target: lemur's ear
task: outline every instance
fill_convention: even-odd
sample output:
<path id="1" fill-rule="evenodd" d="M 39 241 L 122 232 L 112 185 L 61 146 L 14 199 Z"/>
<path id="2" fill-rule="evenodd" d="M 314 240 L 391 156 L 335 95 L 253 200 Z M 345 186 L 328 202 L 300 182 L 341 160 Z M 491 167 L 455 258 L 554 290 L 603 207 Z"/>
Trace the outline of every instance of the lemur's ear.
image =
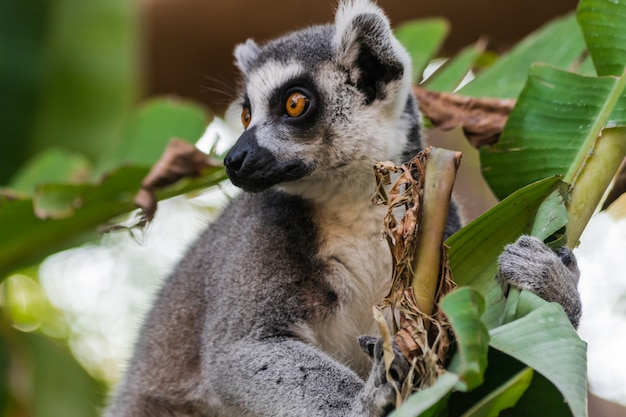
<path id="1" fill-rule="evenodd" d="M 256 43 L 251 39 L 249 39 L 244 43 L 237 45 L 234 51 L 235 61 L 236 66 L 245 74 L 249 73 L 253 62 L 259 54 L 260 49 Z"/>
<path id="2" fill-rule="evenodd" d="M 411 64 L 409 55 L 394 36 L 387 18 L 379 7 L 367 0 L 348 0 L 341 3 L 337 12 L 335 22 L 336 30 L 334 43 L 339 59 L 339 63 L 349 71 L 351 80 L 364 92 L 368 103 L 385 96 L 385 85 L 392 81 L 401 79 L 406 75 L 410 75 Z"/>

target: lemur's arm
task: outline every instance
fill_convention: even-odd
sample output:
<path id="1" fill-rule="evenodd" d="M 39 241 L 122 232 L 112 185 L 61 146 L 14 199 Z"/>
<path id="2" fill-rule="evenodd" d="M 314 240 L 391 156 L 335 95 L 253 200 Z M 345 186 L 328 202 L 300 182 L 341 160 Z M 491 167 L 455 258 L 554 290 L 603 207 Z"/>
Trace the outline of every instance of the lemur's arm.
<path id="1" fill-rule="evenodd" d="M 211 377 L 216 381 L 225 381 L 215 385 L 220 398 L 227 399 L 234 406 L 253 411 L 255 416 L 280 417 L 375 417 L 387 415 L 395 406 L 395 391 L 391 383 L 386 381 L 381 338 L 367 337 L 360 338 L 361 348 L 373 358 L 373 368 L 368 380 L 364 381 L 350 369 L 309 345 L 291 338 L 241 341 L 228 348 L 237 355 L 219 355 L 211 369 Z M 397 350 L 392 373 L 401 381 L 405 379 L 410 366 Z"/>

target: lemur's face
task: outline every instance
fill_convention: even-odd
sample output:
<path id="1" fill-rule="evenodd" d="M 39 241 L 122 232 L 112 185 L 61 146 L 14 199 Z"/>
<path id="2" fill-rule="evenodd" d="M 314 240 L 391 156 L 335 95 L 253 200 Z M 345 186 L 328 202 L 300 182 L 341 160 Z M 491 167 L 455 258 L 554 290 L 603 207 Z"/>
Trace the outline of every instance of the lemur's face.
<path id="1" fill-rule="evenodd" d="M 251 40 L 236 49 L 237 64 L 244 74 L 245 88 L 240 100 L 242 125 L 246 129 L 225 159 L 227 173 L 234 184 L 249 192 L 258 192 L 277 184 L 301 181 L 316 182 L 324 181 L 343 170 L 371 170 L 372 164 L 382 160 L 397 159 L 407 144 L 408 121 L 403 115 L 410 88 L 410 60 L 393 36 L 384 15 L 366 11 L 349 16 L 339 13 L 335 25 L 315 27 L 283 37 L 260 48 Z"/>
<path id="2" fill-rule="evenodd" d="M 241 122 L 245 130 L 224 161 L 228 174 L 234 184 L 248 191 L 260 191 L 279 183 L 294 181 L 309 175 L 317 168 L 320 162 L 314 157 L 322 145 L 321 141 L 328 127 L 324 120 L 326 113 L 326 95 L 319 87 L 311 73 L 298 63 L 285 64 L 270 60 L 247 75 L 245 92 L 240 102 L 241 110 Z"/>

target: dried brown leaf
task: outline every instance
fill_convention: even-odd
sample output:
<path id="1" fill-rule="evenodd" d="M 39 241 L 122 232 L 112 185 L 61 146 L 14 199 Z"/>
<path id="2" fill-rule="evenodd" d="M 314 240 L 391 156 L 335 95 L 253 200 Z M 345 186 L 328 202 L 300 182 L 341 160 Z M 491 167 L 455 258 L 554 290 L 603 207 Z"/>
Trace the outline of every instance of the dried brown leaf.
<path id="1" fill-rule="evenodd" d="M 197 177 L 207 168 L 219 165 L 219 163 L 214 161 L 207 155 L 188 142 L 175 138 L 170 140 L 161 157 L 153 166 L 148 174 L 142 182 L 141 188 L 135 197 L 135 203 L 143 212 L 144 217 L 148 222 L 153 218 L 157 207 L 157 199 L 155 195 L 155 191 L 172 184 L 185 177 Z"/>
<path id="2" fill-rule="evenodd" d="M 454 285 L 444 252 L 439 261 L 439 278 L 435 289 L 435 309 L 426 313 L 421 311 L 415 300 L 414 289 L 411 285 L 414 275 L 413 266 L 418 250 L 418 242 L 422 217 L 423 201 L 427 162 L 431 148 L 415 156 L 407 165 L 396 166 L 389 162 L 377 164 L 374 169 L 377 182 L 377 189 L 373 200 L 375 204 L 387 204 L 387 213 L 384 220 L 387 241 L 391 250 L 393 270 L 391 286 L 388 294 L 378 308 L 391 308 L 393 317 L 397 317 L 399 321 L 393 320 L 394 339 L 405 357 L 413 364 L 414 377 L 407 380 L 402 388 L 402 398 L 406 398 L 412 390 L 430 386 L 443 371 L 450 342 L 450 326 L 445 317 L 436 306 L 438 300 L 453 289 Z M 394 215 L 401 207 L 405 214 L 399 220 Z M 455 171 L 458 164 L 459 155 L 455 155 L 456 160 Z M 391 184 L 392 174 L 398 178 Z"/>
<path id="3" fill-rule="evenodd" d="M 26 196 L 11 189 L 5 188 L 7 189 L 0 189 L 0 204 L 1 206 L 4 201 L 11 201 L 26 198 Z"/>
<path id="4" fill-rule="evenodd" d="M 450 130 L 456 127 L 461 126 L 469 142 L 476 148 L 496 143 L 515 104 L 515 100 L 509 99 L 478 98 L 458 95 L 453 93 L 437 92 L 427 90 L 416 85 L 413 90 L 418 99 L 420 110 L 437 127 L 443 130 Z"/>
<path id="5" fill-rule="evenodd" d="M 386 374 L 387 381 L 392 381 L 390 371 L 395 355 L 392 343 L 391 335 L 388 328 L 381 308 L 374 306 L 373 311 L 374 320 L 376 321 L 383 341 L 383 359 L 385 364 Z M 394 388 L 396 391 L 397 403 L 401 403 L 403 398 L 401 393 L 394 383 Z"/>

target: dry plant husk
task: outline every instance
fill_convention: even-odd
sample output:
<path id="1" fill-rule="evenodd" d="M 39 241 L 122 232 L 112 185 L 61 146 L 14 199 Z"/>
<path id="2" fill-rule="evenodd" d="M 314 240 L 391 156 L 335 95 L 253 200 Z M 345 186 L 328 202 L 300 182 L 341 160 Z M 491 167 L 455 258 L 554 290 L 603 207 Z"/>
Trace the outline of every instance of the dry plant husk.
<path id="1" fill-rule="evenodd" d="M 143 218 L 143 224 L 152 220 L 157 210 L 157 199 L 155 193 L 158 190 L 175 183 L 183 178 L 200 176 L 204 170 L 210 167 L 221 166 L 222 164 L 201 151 L 192 144 L 180 139 L 172 138 L 169 142 L 160 158 L 152 167 L 150 171 L 142 182 L 140 189 L 135 197 L 135 204 L 141 209 Z"/>
<path id="2" fill-rule="evenodd" d="M 415 85 L 413 90 L 418 100 L 420 111 L 437 127 L 445 131 L 461 126 L 468 141 L 476 148 L 492 145 L 497 143 L 516 101 L 512 99 L 500 99 L 463 96 L 453 93 L 431 91 Z"/>
<path id="3" fill-rule="evenodd" d="M 451 340 L 451 330 L 449 322 L 437 306 L 440 299 L 455 288 L 443 247 L 443 237 L 452 187 L 460 159 L 460 154 L 437 149 L 433 152 L 447 152 L 445 164 L 429 164 L 428 160 L 432 157 L 433 148 L 427 148 L 405 165 L 397 166 L 390 162 L 379 163 L 374 168 L 377 185 L 373 203 L 387 205 L 388 210 L 384 220 L 386 238 L 392 254 L 392 278 L 389 292 L 377 308 L 381 310 L 390 309 L 393 317 L 393 332 L 395 341 L 404 355 L 414 366 L 413 377 L 407 379 L 398 393 L 399 404 L 412 392 L 432 385 L 444 369 Z M 425 254 L 439 253 L 427 261 L 436 263 L 433 269 L 435 276 L 426 280 L 431 282 L 416 282 L 416 259 L 420 258 L 418 251 L 427 249 L 425 245 L 432 245 L 433 239 L 424 236 L 438 236 L 438 247 L 429 249 Z M 438 207 L 437 217 L 444 216 L 442 229 L 439 219 L 425 218 L 425 198 L 445 199 L 447 193 L 447 202 L 429 200 L 431 216 L 433 207 Z M 443 187 L 444 192 L 429 193 L 425 191 L 427 174 L 438 182 L 429 184 L 430 188 Z M 423 297 L 424 293 L 431 299 L 431 303 L 418 303 L 417 291 Z M 391 178 L 393 174 L 398 176 L 391 186 Z M 399 219 L 395 216 L 401 211 L 403 216 Z M 428 240 L 423 246 L 419 243 L 424 239 Z M 430 223 L 440 223 L 438 227 Z M 391 339 L 385 342 L 391 345 Z"/>

